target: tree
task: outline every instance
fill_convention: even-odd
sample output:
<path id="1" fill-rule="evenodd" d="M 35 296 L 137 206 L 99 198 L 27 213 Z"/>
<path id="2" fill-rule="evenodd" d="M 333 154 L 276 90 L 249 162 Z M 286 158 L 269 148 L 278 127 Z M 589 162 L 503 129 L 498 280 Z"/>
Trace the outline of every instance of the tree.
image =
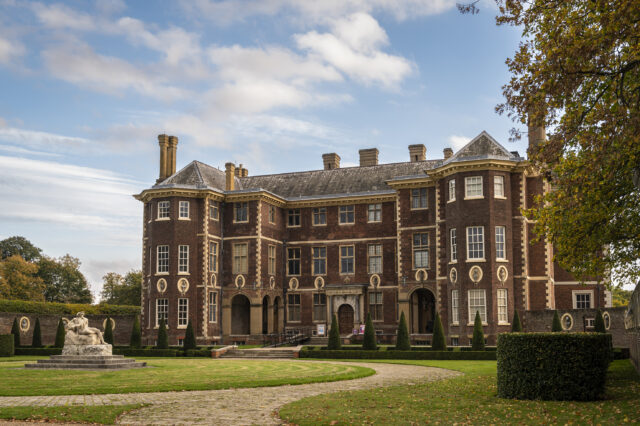
<path id="1" fill-rule="evenodd" d="M 519 315 L 517 310 L 514 310 L 514 314 L 512 324 L 512 332 L 522 332 L 522 325 L 520 320 Z"/>
<path id="2" fill-rule="evenodd" d="M 34 264 L 27 262 L 19 255 L 13 255 L 0 262 L 0 298 L 21 300 L 44 301 L 44 293 L 45 287 L 42 279 L 37 276 L 38 267 Z"/>
<path id="3" fill-rule="evenodd" d="M 141 348 L 142 344 L 141 339 L 141 329 L 140 320 L 138 315 L 137 314 L 134 318 L 134 319 L 130 341 L 130 347 L 133 348 Z"/>
<path id="4" fill-rule="evenodd" d="M 191 320 L 189 318 L 188 324 L 186 330 L 184 342 L 184 350 L 196 349 L 197 347 L 195 335 Z"/>
<path id="5" fill-rule="evenodd" d="M 442 323 L 438 312 L 436 312 L 434 323 L 433 337 L 432 345 L 432 349 L 438 351 L 443 351 L 447 348 L 445 336 Z"/>
<path id="6" fill-rule="evenodd" d="M 20 330 L 17 317 L 15 317 L 13 323 L 11 330 L 11 333 L 14 337 L 14 348 L 17 348 L 21 346 L 20 334 Z"/>
<path id="7" fill-rule="evenodd" d="M 48 302 L 71 303 L 92 303 L 93 299 L 88 283 L 86 279 L 79 269 L 81 263 L 78 258 L 73 257 L 68 254 L 57 259 L 44 256 L 38 261 L 38 276 L 42 278 L 46 286 L 45 294 L 45 298 Z"/>
<path id="8" fill-rule="evenodd" d="M 401 350 L 406 351 L 411 350 L 410 340 L 409 338 L 408 329 L 405 317 L 404 312 L 401 312 L 401 314 L 397 332 L 396 346 L 396 350 Z"/>
<path id="9" fill-rule="evenodd" d="M 363 343 L 363 350 L 377 350 L 377 345 L 375 331 L 371 317 L 369 312 L 366 319 L 364 336 Z"/>
<path id="10" fill-rule="evenodd" d="M 58 323 L 56 333 L 54 347 L 59 348 L 63 348 L 65 340 L 66 334 L 63 322 L 61 318 Z"/>
<path id="11" fill-rule="evenodd" d="M 101 293 L 101 301 L 105 303 L 120 305 L 129 305 L 140 306 L 140 301 L 142 278 L 142 274 L 141 270 L 130 270 L 124 277 L 117 273 L 110 272 L 103 276 L 103 289 Z"/>
<path id="12" fill-rule="evenodd" d="M 552 323 L 552 332 L 561 332 L 562 330 L 562 328 L 560 320 L 557 309 L 554 313 L 554 315 Z"/>
<path id="13" fill-rule="evenodd" d="M 339 327 L 337 317 L 338 316 L 334 313 L 331 324 L 329 333 L 328 346 L 328 350 L 339 350 L 341 347 L 341 343 L 339 331 Z"/>
<path id="14" fill-rule="evenodd" d="M 28 262 L 33 262 L 40 259 L 42 250 L 31 243 L 30 241 L 23 237 L 19 236 L 14 236 L 0 241 L 0 259 L 3 260 L 11 257 L 15 255 L 18 255 Z"/>
<path id="15" fill-rule="evenodd" d="M 157 341 L 156 347 L 159 349 L 168 349 L 169 345 L 168 344 L 168 337 L 165 323 L 164 318 L 162 318 L 159 325 Z"/>
<path id="16" fill-rule="evenodd" d="M 110 317 L 107 317 L 104 332 L 103 338 L 106 343 L 109 344 L 113 345 L 114 343 L 113 328 L 112 322 Z"/>
<path id="17" fill-rule="evenodd" d="M 624 307 L 628 306 L 631 297 L 632 291 L 630 290 L 625 290 L 617 286 L 612 288 L 612 303 L 614 307 Z"/>
<path id="18" fill-rule="evenodd" d="M 600 279 L 612 271 L 621 282 L 635 282 L 640 276 L 640 213 L 640 189 L 637 185 L 640 177 L 640 51 L 637 46 L 640 35 L 640 2 L 633 0 L 579 0 L 567 1 L 533 0 L 529 2 L 498 0 L 500 11 L 497 21 L 498 25 L 511 25 L 522 29 L 523 39 L 514 57 L 506 61 L 512 77 L 502 90 L 507 100 L 496 108 L 499 113 L 506 113 L 522 126 L 530 124 L 530 133 L 544 127 L 547 135 L 538 133 L 539 143 L 530 149 L 529 158 L 550 182 L 552 190 L 539 197 L 535 206 L 524 213 L 535 222 L 535 233 L 541 238 L 545 237 L 554 244 L 555 260 L 581 280 L 593 277 Z M 514 138 L 520 137 L 521 130 L 513 129 Z"/>
<path id="19" fill-rule="evenodd" d="M 43 347 L 42 343 L 41 328 L 39 318 L 36 318 L 36 320 L 33 333 L 32 342 L 32 347 L 37 348 Z"/>
<path id="20" fill-rule="evenodd" d="M 594 330 L 597 333 L 606 333 L 605 325 L 601 310 L 597 310 L 595 319 Z"/>
<path id="21" fill-rule="evenodd" d="M 474 328 L 472 340 L 472 351 L 481 351 L 485 349 L 484 335 L 483 330 L 482 323 L 479 311 L 476 311 L 476 314 L 474 324 Z"/>

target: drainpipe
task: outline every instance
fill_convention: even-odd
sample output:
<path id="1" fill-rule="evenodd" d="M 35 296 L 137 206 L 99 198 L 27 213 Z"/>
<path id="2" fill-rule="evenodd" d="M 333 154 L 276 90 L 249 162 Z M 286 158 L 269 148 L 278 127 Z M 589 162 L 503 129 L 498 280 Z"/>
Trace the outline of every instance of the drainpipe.
<path id="1" fill-rule="evenodd" d="M 220 235 L 219 266 L 219 270 L 220 284 L 219 282 L 220 290 L 220 296 L 218 313 L 219 319 L 219 325 L 220 343 L 223 344 L 223 319 L 222 310 L 223 302 L 224 280 L 224 212 L 224 208 L 226 204 L 223 202 L 219 202 L 219 217 Z"/>
<path id="2" fill-rule="evenodd" d="M 283 257 L 282 268 L 282 280 L 283 284 L 282 288 L 283 292 L 283 328 L 282 332 L 285 332 L 288 315 L 287 291 L 286 274 L 287 250 L 287 240 L 283 239 L 283 252 L 282 259 Z"/>

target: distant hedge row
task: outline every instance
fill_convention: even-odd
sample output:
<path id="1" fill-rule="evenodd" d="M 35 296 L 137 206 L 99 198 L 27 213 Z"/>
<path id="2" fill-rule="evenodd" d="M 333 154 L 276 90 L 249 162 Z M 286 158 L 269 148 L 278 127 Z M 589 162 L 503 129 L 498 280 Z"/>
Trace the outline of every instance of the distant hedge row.
<path id="1" fill-rule="evenodd" d="M 0 299 L 0 312 L 17 313 L 22 313 L 62 315 L 74 315 L 78 312 L 83 311 L 88 315 L 132 315 L 140 313 L 140 307 L 136 306 L 100 304 L 96 305 L 82 304 L 68 304 L 48 302 L 40 302 L 17 300 L 12 300 Z"/>
<path id="2" fill-rule="evenodd" d="M 0 335 L 0 357 L 10 357 L 14 355 L 14 340 L 12 334 L 8 334 L 6 335 Z"/>
<path id="3" fill-rule="evenodd" d="M 299 358 L 315 358 L 338 359 L 396 359 L 419 360 L 496 360 L 496 351 L 399 351 L 395 350 L 389 351 L 351 350 L 312 350 L 304 349 L 299 352 Z"/>

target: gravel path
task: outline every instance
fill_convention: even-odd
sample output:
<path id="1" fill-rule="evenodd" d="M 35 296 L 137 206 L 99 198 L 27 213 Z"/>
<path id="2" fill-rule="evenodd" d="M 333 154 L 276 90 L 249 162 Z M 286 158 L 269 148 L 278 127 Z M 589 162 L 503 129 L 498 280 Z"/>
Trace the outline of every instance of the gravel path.
<path id="1" fill-rule="evenodd" d="M 373 363 L 346 363 L 331 361 L 330 363 L 362 366 L 374 369 L 376 374 L 368 377 L 345 381 L 270 387 L 199 391 L 88 395 L 37 396 L 17 397 L 0 397 L 0 406 L 45 406 L 68 405 L 115 405 L 137 403 L 153 404 L 125 415 L 118 422 L 122 424 L 193 424 L 224 425 L 281 424 L 280 420 L 275 414 L 279 407 L 299 399 L 324 393 L 365 389 L 403 384 L 409 385 L 457 376 L 462 373 L 438 368 L 408 365 Z M 300 362 L 318 362 L 316 361 L 296 361 Z M 284 362 L 276 360 L 272 362 Z"/>

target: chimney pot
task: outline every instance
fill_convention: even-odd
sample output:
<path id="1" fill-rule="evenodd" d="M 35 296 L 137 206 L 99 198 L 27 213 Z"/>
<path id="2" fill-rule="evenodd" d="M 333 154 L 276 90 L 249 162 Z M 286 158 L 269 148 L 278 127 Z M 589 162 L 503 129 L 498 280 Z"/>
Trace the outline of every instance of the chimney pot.
<path id="1" fill-rule="evenodd" d="M 176 157 L 178 141 L 178 136 L 169 136 L 168 138 L 169 146 L 168 150 L 167 171 L 167 176 L 172 176 L 176 171 Z"/>
<path id="2" fill-rule="evenodd" d="M 227 162 L 229 163 L 225 163 L 225 169 L 226 181 L 225 190 L 229 191 L 233 191 L 235 188 L 235 164 L 231 162 Z"/>
<path id="3" fill-rule="evenodd" d="M 412 162 L 425 161 L 426 159 L 426 148 L 424 144 L 414 144 L 408 146 L 409 151 L 410 155 L 410 161 Z"/>
<path id="4" fill-rule="evenodd" d="M 340 168 L 340 156 L 336 153 L 326 153 L 322 155 L 324 167 L 325 170 L 328 170 Z"/>
<path id="5" fill-rule="evenodd" d="M 447 159 L 448 159 L 453 156 L 453 152 L 452 148 L 448 147 L 446 148 L 444 148 L 443 152 L 445 161 Z"/>
<path id="6" fill-rule="evenodd" d="M 360 160 L 360 167 L 369 166 L 373 166 L 378 165 L 378 156 L 379 152 L 377 148 L 370 148 L 368 149 L 363 149 L 359 150 Z"/>
<path id="7" fill-rule="evenodd" d="M 158 140 L 160 148 L 160 156 L 159 179 L 156 181 L 159 182 L 165 179 L 169 176 L 168 171 L 169 149 L 169 137 L 165 134 L 158 135 Z"/>

